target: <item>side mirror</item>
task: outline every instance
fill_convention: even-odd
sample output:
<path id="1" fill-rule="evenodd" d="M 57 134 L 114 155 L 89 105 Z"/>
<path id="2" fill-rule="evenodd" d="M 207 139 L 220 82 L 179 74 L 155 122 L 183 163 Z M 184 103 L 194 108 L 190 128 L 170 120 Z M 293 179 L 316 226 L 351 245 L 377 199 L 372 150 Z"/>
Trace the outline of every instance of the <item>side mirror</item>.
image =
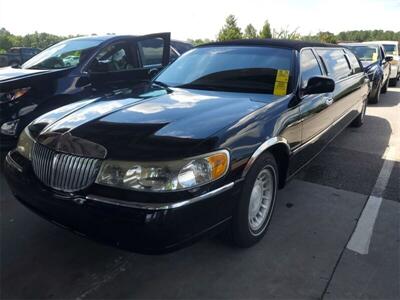
<path id="1" fill-rule="evenodd" d="M 390 62 L 393 61 L 393 56 L 386 56 L 385 59 L 386 62 Z"/>
<path id="2" fill-rule="evenodd" d="M 308 80 L 307 85 L 303 90 L 303 94 L 305 95 L 310 94 L 319 94 L 333 92 L 335 88 L 335 84 L 334 80 L 328 77 L 324 76 L 314 76 L 316 77 L 312 77 Z"/>

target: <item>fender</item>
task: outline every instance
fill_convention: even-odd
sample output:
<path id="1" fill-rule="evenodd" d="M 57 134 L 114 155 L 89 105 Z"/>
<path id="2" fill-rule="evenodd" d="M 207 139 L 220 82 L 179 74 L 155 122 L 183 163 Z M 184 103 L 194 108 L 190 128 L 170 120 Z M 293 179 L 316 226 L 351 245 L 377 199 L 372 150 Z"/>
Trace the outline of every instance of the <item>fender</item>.
<path id="1" fill-rule="evenodd" d="M 244 179 L 254 163 L 258 158 L 260 155 L 273 146 L 279 144 L 283 144 L 286 146 L 289 156 L 291 153 L 290 147 L 286 139 L 282 137 L 273 137 L 271 138 L 270 138 L 260 145 L 252 155 L 246 164 L 242 174 L 242 179 Z"/>

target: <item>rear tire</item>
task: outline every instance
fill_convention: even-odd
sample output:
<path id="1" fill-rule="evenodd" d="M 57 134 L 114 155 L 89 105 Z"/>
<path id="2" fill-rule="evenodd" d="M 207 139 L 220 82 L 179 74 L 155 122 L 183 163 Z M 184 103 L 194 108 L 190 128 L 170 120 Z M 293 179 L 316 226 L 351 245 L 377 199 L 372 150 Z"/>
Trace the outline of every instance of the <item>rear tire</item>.
<path id="1" fill-rule="evenodd" d="M 382 92 L 383 94 L 387 92 L 388 87 L 389 83 L 389 78 L 387 78 L 387 79 L 383 86 L 381 90 L 381 94 Z"/>
<path id="2" fill-rule="evenodd" d="M 277 164 L 273 155 L 267 152 L 258 158 L 248 173 L 244 182 L 242 193 L 237 206 L 233 215 L 232 226 L 231 230 L 233 243 L 239 247 L 246 248 L 251 246 L 260 241 L 266 232 L 274 210 L 278 185 L 279 172 Z"/>
<path id="3" fill-rule="evenodd" d="M 361 127 L 364 123 L 365 116 L 367 104 L 367 103 L 366 99 L 363 104 L 362 110 L 360 114 L 352 121 L 351 126 L 354 127 Z"/>

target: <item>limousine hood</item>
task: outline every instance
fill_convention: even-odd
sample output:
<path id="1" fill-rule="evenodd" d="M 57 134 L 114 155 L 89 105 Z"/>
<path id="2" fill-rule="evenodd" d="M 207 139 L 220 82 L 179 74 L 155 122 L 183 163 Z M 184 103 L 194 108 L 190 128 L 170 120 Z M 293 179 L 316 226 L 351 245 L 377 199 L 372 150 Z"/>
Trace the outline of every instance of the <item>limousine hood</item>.
<path id="1" fill-rule="evenodd" d="M 67 149 L 58 143 L 66 143 L 77 144 L 77 139 L 87 141 L 105 148 L 109 158 L 120 159 L 153 159 L 194 154 L 196 146 L 205 142 L 215 133 L 246 115 L 265 105 L 269 98 L 275 97 L 266 95 L 266 102 L 252 100 L 250 96 L 219 92 L 207 92 L 178 89 L 168 92 L 164 89 L 157 89 L 143 93 L 132 93 L 128 95 L 105 97 L 64 108 L 64 113 L 59 110 L 49 113 L 33 122 L 29 127 L 39 142 L 58 149 Z"/>

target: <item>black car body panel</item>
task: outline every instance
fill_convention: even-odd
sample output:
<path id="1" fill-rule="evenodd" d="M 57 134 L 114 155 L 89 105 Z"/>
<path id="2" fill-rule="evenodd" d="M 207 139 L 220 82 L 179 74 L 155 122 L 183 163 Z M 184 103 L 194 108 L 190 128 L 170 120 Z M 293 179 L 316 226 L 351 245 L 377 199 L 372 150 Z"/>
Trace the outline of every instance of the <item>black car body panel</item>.
<path id="1" fill-rule="evenodd" d="M 150 80 L 160 69 L 168 64 L 170 60 L 174 60 L 181 54 L 171 45 L 179 45 L 183 49 L 188 49 L 190 44 L 170 40 L 170 35 L 166 33 L 141 36 L 97 36 L 74 39 L 70 41 L 86 41 L 97 42 L 96 46 L 83 50 L 79 63 L 75 66 L 69 67 L 67 66 L 61 69 L 49 69 L 13 68 L 9 67 L 0 69 L 0 125 L 9 122 L 18 122 L 14 131 L 0 133 L 1 149 L 8 149 L 14 145 L 19 134 L 24 127 L 40 115 L 57 108 L 83 99 L 94 98 L 124 87 L 132 86 L 138 82 Z M 163 40 L 163 48 L 162 61 L 158 64 L 145 64 L 140 53 L 137 59 L 131 58 L 131 63 L 135 67 L 118 71 L 100 71 L 92 72 L 96 56 L 100 55 L 105 49 L 109 49 L 115 45 L 137 45 L 142 41 L 152 41 Z M 6 98 L 10 92 L 29 87 L 28 92 L 17 99 L 10 101 Z M 76 59 L 70 55 L 71 60 Z"/>
<path id="2" fill-rule="evenodd" d="M 20 201 L 42 216 L 81 234 L 127 249 L 148 253 L 156 253 L 174 250 L 194 241 L 203 235 L 221 229 L 229 223 L 242 191 L 243 180 L 259 156 L 266 151 L 272 153 L 279 162 L 279 185 L 281 186 L 321 151 L 338 134 L 363 111 L 369 90 L 369 80 L 354 56 L 351 65 L 347 63 L 345 50 L 337 45 L 267 40 L 253 40 L 211 44 L 199 48 L 222 49 L 229 47 L 268 47 L 289 50 L 293 58 L 291 69 L 293 88 L 286 95 L 274 95 L 270 93 L 236 92 L 219 90 L 176 87 L 165 87 L 157 81 L 140 85 L 99 98 L 75 103 L 48 113 L 35 120 L 27 129 L 35 142 L 50 151 L 67 155 L 71 161 L 86 157 L 109 160 L 158 162 L 183 159 L 223 149 L 229 153 L 229 170 L 223 177 L 199 187 L 171 192 L 153 192 L 123 189 L 94 183 L 85 188 L 72 192 L 57 190 L 43 183 L 33 169 L 32 163 L 17 151 L 10 152 L 7 157 L 5 172 L 13 192 Z M 327 82 L 327 76 L 334 78 L 335 86 L 333 90 L 315 94 L 307 94 L 304 86 L 312 78 Z M 348 69 L 339 74 L 330 74 L 331 61 L 324 61 L 325 49 L 337 56 Z M 168 67 L 157 79 L 167 76 Z M 309 68 L 310 63 L 314 64 L 314 70 Z"/>

